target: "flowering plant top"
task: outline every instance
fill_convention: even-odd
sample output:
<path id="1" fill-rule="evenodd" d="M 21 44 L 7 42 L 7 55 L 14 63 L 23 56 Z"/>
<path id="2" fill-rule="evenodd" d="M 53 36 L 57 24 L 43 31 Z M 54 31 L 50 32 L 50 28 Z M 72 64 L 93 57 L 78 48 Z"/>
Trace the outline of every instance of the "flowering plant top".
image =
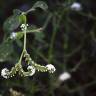
<path id="1" fill-rule="evenodd" d="M 28 76 L 33 76 L 35 74 L 36 70 L 42 72 L 46 72 L 48 71 L 50 73 L 54 73 L 56 69 L 52 64 L 47 64 L 49 65 L 43 66 L 41 65 L 36 63 L 31 57 L 29 53 L 28 53 L 26 48 L 27 42 L 26 43 L 27 33 L 36 32 L 43 30 L 43 28 L 41 28 L 30 30 L 28 29 L 29 25 L 27 23 L 27 16 L 26 16 L 29 12 L 34 11 L 35 11 L 37 7 L 39 7 L 45 11 L 47 10 L 48 6 L 43 1 L 39 1 L 35 3 L 32 8 L 25 12 L 21 12 L 20 10 L 16 10 L 12 13 L 14 13 L 13 16 L 12 16 L 6 20 L 5 24 L 4 22 L 4 27 L 5 29 L 8 29 L 8 31 L 13 31 L 10 35 L 7 40 L 9 40 L 13 41 L 17 39 L 22 39 L 20 38 L 24 37 L 23 48 L 21 55 L 18 61 L 19 62 L 16 62 L 15 66 L 10 69 L 12 70 L 10 70 L 6 68 L 2 69 L 1 72 L 1 76 L 2 76 L 7 79 L 8 78 L 15 76 L 17 73 L 21 76 L 25 77 Z M 22 59 L 25 58 L 25 61 L 27 65 L 27 71 L 24 71 L 22 64 Z M 14 32 L 15 29 L 18 28 L 19 26 L 21 30 L 18 32 Z M 6 28 L 6 25 L 8 25 L 8 27 Z"/>

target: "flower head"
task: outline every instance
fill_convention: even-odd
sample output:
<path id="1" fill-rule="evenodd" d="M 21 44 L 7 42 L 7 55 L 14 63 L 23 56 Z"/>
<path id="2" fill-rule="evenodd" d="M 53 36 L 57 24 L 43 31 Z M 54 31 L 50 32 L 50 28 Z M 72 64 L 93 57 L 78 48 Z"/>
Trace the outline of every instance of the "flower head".
<path id="1" fill-rule="evenodd" d="M 63 72 L 59 77 L 60 82 L 61 81 L 64 81 L 70 79 L 71 77 L 70 73 L 66 72 Z"/>
<path id="2" fill-rule="evenodd" d="M 16 39 L 17 33 L 13 32 L 12 32 L 10 36 L 10 39 Z"/>
<path id="3" fill-rule="evenodd" d="M 8 78 L 9 70 L 7 68 L 3 68 L 5 69 L 2 69 L 1 74 L 1 76 L 7 79 Z"/>
<path id="4" fill-rule="evenodd" d="M 71 5 L 71 9 L 76 11 L 80 11 L 81 9 L 81 4 L 77 2 L 75 2 Z"/>
<path id="5" fill-rule="evenodd" d="M 29 76 L 30 76 L 34 75 L 36 70 L 35 67 L 31 66 L 29 66 L 28 65 L 27 70 L 30 70 L 31 71 Z"/>
<path id="6" fill-rule="evenodd" d="M 22 24 L 20 27 L 22 31 L 26 30 L 28 25 L 29 24 Z"/>
<path id="7" fill-rule="evenodd" d="M 47 64 L 49 65 L 46 65 L 47 70 L 51 73 L 53 73 L 57 70 L 56 69 L 52 64 Z"/>

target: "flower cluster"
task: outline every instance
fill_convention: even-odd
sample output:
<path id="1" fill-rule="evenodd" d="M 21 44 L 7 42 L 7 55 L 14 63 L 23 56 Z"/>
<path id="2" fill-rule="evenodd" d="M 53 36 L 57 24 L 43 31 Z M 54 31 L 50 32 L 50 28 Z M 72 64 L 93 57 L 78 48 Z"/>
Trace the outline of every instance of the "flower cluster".
<path id="1" fill-rule="evenodd" d="M 17 33 L 13 32 L 10 34 L 10 39 L 16 39 Z"/>
<path id="2" fill-rule="evenodd" d="M 20 27 L 22 31 L 27 30 L 28 24 L 22 24 Z"/>
<path id="3" fill-rule="evenodd" d="M 1 76 L 7 79 L 9 74 L 9 70 L 7 68 L 3 68 L 5 69 L 2 69 L 1 74 Z"/>
<path id="4" fill-rule="evenodd" d="M 53 73 L 57 70 L 56 69 L 52 64 L 49 64 L 45 66 L 42 66 L 37 64 L 33 65 L 35 64 L 31 65 L 28 65 L 27 70 L 29 71 L 25 72 L 24 71 L 20 66 L 20 71 L 18 67 L 19 66 L 15 66 L 15 67 L 10 70 L 12 71 L 10 71 L 6 68 L 2 69 L 1 74 L 1 76 L 5 78 L 6 79 L 15 75 L 18 70 L 19 74 L 22 74 L 20 75 L 25 77 L 26 76 L 33 76 L 35 74 L 36 70 L 43 72 L 49 71 L 49 73 Z M 34 68 L 34 66 L 35 66 L 35 67 Z M 37 67 L 37 68 L 36 69 L 36 67 Z"/>
<path id="5" fill-rule="evenodd" d="M 72 10 L 79 11 L 82 9 L 81 4 L 77 2 L 74 2 L 70 7 Z"/>
<path id="6" fill-rule="evenodd" d="M 57 70 L 56 69 L 52 64 L 47 64 L 49 65 L 46 65 L 47 70 L 51 73 L 53 73 Z"/>
<path id="7" fill-rule="evenodd" d="M 63 72 L 59 77 L 60 82 L 61 81 L 65 81 L 71 78 L 71 74 L 68 72 Z"/>

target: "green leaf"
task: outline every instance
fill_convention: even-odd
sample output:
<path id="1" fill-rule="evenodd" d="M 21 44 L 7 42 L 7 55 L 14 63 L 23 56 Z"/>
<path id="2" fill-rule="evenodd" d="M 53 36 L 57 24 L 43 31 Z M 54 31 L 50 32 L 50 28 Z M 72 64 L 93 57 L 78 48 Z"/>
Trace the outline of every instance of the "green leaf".
<path id="1" fill-rule="evenodd" d="M 37 1 L 33 6 L 32 8 L 35 9 L 39 7 L 40 8 L 44 10 L 45 12 L 48 8 L 48 6 L 45 2 L 41 1 Z"/>
<path id="2" fill-rule="evenodd" d="M 18 33 L 17 34 L 16 39 L 18 40 L 22 38 L 24 34 L 20 32 Z"/>
<path id="3" fill-rule="evenodd" d="M 19 16 L 13 15 L 9 17 L 4 23 L 3 28 L 5 32 L 10 33 L 19 27 L 20 23 Z"/>
<path id="4" fill-rule="evenodd" d="M 5 42 L 1 44 L 0 47 L 0 62 L 1 62 L 5 61 L 9 59 L 11 54 L 13 51 L 13 49 L 12 42 L 7 43 L 9 42 Z"/>
<path id="5" fill-rule="evenodd" d="M 26 17 L 26 16 L 27 15 L 23 14 L 19 16 L 20 22 L 21 24 L 25 24 L 27 20 Z"/>

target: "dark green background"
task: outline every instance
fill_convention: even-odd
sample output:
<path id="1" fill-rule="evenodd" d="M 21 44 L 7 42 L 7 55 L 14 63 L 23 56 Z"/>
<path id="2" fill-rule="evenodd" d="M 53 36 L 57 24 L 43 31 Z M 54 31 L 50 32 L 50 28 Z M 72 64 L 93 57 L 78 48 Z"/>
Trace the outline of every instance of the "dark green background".
<path id="1" fill-rule="evenodd" d="M 0 96 L 23 96 L 22 93 L 25 96 L 96 96 L 96 0 L 41 0 L 47 3 L 49 8 L 47 12 L 43 12 L 43 11 L 39 9 L 35 12 L 28 14 L 27 19 L 28 17 L 28 24 L 37 26 L 38 28 L 42 26 L 44 24 L 50 13 L 52 14 L 52 18 L 49 20 L 47 25 L 43 32 L 39 34 L 38 33 L 30 34 L 27 35 L 27 47 L 28 51 L 33 59 L 34 60 L 39 63 L 43 65 L 50 63 L 54 64 L 56 68 L 56 72 L 54 74 L 42 73 L 37 72 L 34 76 L 25 78 L 17 76 L 9 79 L 5 79 L 1 77 L 0 78 Z M 3 28 L 3 24 L 4 22 L 8 17 L 12 15 L 13 9 L 19 9 L 23 11 L 25 11 L 31 8 L 34 3 L 39 0 L 0 0 L 0 39 L 1 45 L 4 40 L 5 35 L 6 36 L 7 32 L 4 32 Z M 7 50 L 5 46 L 2 48 L 0 46 L 0 58 L 4 58 L 4 61 L 0 63 L 0 70 L 6 67 L 10 69 L 15 64 L 19 57 L 22 49 L 22 43 L 21 46 L 19 41 L 14 41 L 12 44 L 12 49 L 11 51 L 10 46 Z M 65 71 L 67 71 L 71 74 L 72 78 L 64 82 L 59 82 L 58 79 L 59 75 Z M 73 2 L 79 2 L 82 6 L 82 10 L 78 12 L 74 11 L 73 11 L 69 8 L 70 6 Z M 5 58 L 2 57 L 2 52 L 4 51 L 6 56 L 6 50 L 10 52 L 12 51 L 11 55 Z M 11 95 L 15 93 L 13 92 L 16 92 L 20 95 Z M 26 67 L 24 63 L 23 65 L 25 67 Z M 76 70 L 72 69 L 76 68 Z"/>

